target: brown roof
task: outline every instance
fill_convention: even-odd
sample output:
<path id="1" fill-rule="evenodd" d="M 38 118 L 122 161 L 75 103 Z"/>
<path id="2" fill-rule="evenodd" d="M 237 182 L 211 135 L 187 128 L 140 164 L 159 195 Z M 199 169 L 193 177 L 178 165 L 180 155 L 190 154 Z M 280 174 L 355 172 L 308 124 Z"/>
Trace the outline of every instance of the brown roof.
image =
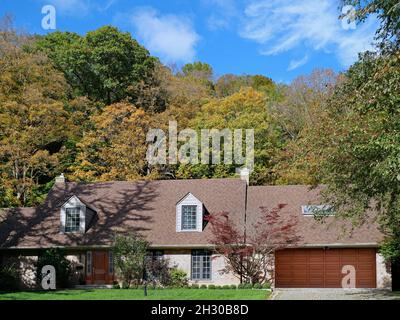
<path id="1" fill-rule="evenodd" d="M 191 247 L 208 245 L 211 234 L 210 225 L 205 226 L 203 232 L 176 232 L 176 203 L 190 192 L 202 202 L 209 213 L 228 212 L 232 221 L 240 228 L 244 228 L 246 197 L 246 183 L 239 179 L 201 179 L 199 180 L 175 180 L 128 182 L 78 183 L 56 184 L 49 193 L 44 204 L 36 208 L 15 208 L 6 210 L 7 219 L 0 220 L 0 248 L 38 248 L 56 246 L 107 246 L 111 244 L 115 232 L 126 234 L 135 231 L 139 232 L 156 247 L 171 246 L 182 247 L 187 246 Z M 294 215 L 298 217 L 296 233 L 300 238 L 299 246 L 318 245 L 375 245 L 383 238 L 374 222 L 366 223 L 361 227 L 351 230 L 351 225 L 332 217 L 327 218 L 324 224 L 319 223 L 311 216 L 302 216 L 301 205 L 322 204 L 318 196 L 321 189 L 311 189 L 307 186 L 298 185 L 296 186 L 250 186 L 247 190 L 247 212 L 246 221 L 248 234 L 253 233 L 253 226 L 260 216 L 260 206 L 271 209 L 280 204 L 287 204 L 280 212 L 283 219 Z M 84 234 L 60 233 L 60 207 L 74 194 L 90 208 L 97 212 L 98 218 Z"/>
<path id="2" fill-rule="evenodd" d="M 126 233 L 137 231 L 143 235 L 155 246 L 199 246 L 209 244 L 210 226 L 206 225 L 203 232 L 176 232 L 176 203 L 190 192 L 202 202 L 209 213 L 227 211 L 237 225 L 242 226 L 244 221 L 246 183 L 239 179 L 196 179 L 194 180 L 173 180 L 155 181 L 86 183 L 74 183 L 56 184 L 50 192 L 44 204 L 37 208 L 22 208 L 8 209 L 8 219 L 0 223 L 0 247 L 7 248 L 13 247 L 26 248 L 31 248 L 57 246 L 79 246 L 110 245 L 113 239 L 114 232 Z M 98 219 L 86 233 L 82 234 L 60 233 L 60 208 L 72 195 L 76 196 L 89 207 L 97 212 Z"/>
<path id="3" fill-rule="evenodd" d="M 302 185 L 293 185 L 291 186 L 249 186 L 248 191 L 247 216 L 247 227 L 248 233 L 254 232 L 253 225 L 259 219 L 261 210 L 260 207 L 271 209 L 281 204 L 285 204 L 280 213 L 282 219 L 288 218 L 293 215 L 297 217 L 296 235 L 300 238 L 297 246 L 322 245 L 375 245 L 382 240 L 382 235 L 379 231 L 372 215 L 361 227 L 352 228 L 352 224 L 334 217 L 326 217 L 323 223 L 316 221 L 313 216 L 303 216 L 301 208 L 302 205 L 316 204 L 319 205 L 324 203 L 319 196 L 322 187 L 312 189 L 308 186 Z"/>

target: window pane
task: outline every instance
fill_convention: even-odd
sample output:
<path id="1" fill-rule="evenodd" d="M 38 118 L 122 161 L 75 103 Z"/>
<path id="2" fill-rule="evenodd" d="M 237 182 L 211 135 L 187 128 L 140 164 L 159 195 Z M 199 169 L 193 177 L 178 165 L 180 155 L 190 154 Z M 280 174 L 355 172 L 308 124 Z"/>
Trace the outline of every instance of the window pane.
<path id="1" fill-rule="evenodd" d="M 194 250 L 192 253 L 192 279 L 197 280 L 207 280 L 211 279 L 211 253 L 208 251 L 198 250 Z"/>
<path id="2" fill-rule="evenodd" d="M 197 206 L 195 205 L 186 205 L 182 206 L 182 230 L 194 230 L 196 229 L 197 211 Z"/>
<path id="3" fill-rule="evenodd" d="M 65 230 L 66 232 L 70 232 L 79 231 L 80 221 L 80 208 L 66 208 L 66 217 Z"/>

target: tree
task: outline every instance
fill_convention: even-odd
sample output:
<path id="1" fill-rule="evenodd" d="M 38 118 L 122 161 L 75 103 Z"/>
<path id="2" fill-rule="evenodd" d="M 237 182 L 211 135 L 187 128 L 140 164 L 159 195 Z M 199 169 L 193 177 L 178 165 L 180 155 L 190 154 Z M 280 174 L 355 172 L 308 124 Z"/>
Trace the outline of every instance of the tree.
<path id="1" fill-rule="evenodd" d="M 152 120 L 151 116 L 143 110 L 137 108 L 130 104 L 124 103 L 118 103 L 106 107 L 102 112 L 91 117 L 94 128 L 85 134 L 82 139 L 77 145 L 77 155 L 75 163 L 68 169 L 71 173 L 69 176 L 75 180 L 90 181 L 129 180 L 134 180 L 145 176 L 152 177 L 152 172 L 148 172 L 146 160 L 146 135 L 151 126 Z M 157 176 L 157 172 L 153 172 L 153 177 Z"/>
<path id="2" fill-rule="evenodd" d="M 360 61 L 353 65 L 346 74 L 347 78 L 336 90 L 329 102 L 329 109 L 316 128 L 314 138 L 318 134 L 318 140 L 313 142 L 313 148 L 320 150 L 320 164 L 318 168 L 318 173 L 329 186 L 324 197 L 334 205 L 337 212 L 357 223 L 366 221 L 371 209 L 375 212 L 382 230 L 386 236 L 382 250 L 388 260 L 393 260 L 400 256 L 400 178 L 399 174 L 400 166 L 400 114 L 399 110 L 400 96 L 400 53 L 387 56 L 368 53 L 363 55 Z"/>
<path id="3" fill-rule="evenodd" d="M 343 75 L 335 74 L 331 69 L 314 69 L 310 75 L 301 76 L 294 79 L 290 85 L 281 88 L 281 98 L 271 105 L 273 118 L 284 137 L 284 143 L 282 147 L 273 159 L 274 169 L 275 183 L 280 184 L 316 184 L 321 182 L 321 177 L 317 177 L 318 167 L 320 155 L 324 148 L 321 144 L 317 147 L 315 144 L 321 142 L 321 139 L 319 130 L 324 131 L 322 136 L 329 137 L 332 133 L 334 129 L 323 120 L 326 115 L 329 107 L 327 103 L 328 99 L 331 98 L 336 87 L 343 79 Z"/>
<path id="4" fill-rule="evenodd" d="M 279 145 L 279 132 L 276 131 L 267 106 L 271 99 L 265 94 L 250 88 L 246 88 L 228 97 L 220 99 L 215 98 L 204 104 L 189 125 L 200 133 L 200 129 L 223 129 L 227 128 L 233 131 L 235 129 L 254 129 L 255 144 L 254 147 L 254 155 L 255 161 L 254 170 L 251 176 L 252 183 L 259 184 L 270 182 L 271 157 L 276 151 Z M 230 177 L 236 174 L 236 168 L 241 164 L 221 164 L 201 164 L 183 165 L 179 166 L 176 173 L 177 177 L 184 178 L 193 178 Z"/>
<path id="5" fill-rule="evenodd" d="M 42 279 L 42 273 L 41 273 L 43 266 L 50 265 L 54 267 L 56 272 L 56 287 L 57 289 L 61 288 L 65 288 L 69 287 L 70 283 L 70 277 L 72 273 L 72 267 L 70 261 L 66 259 L 64 251 L 58 248 L 52 248 L 52 249 L 45 250 L 43 254 L 39 255 L 37 263 L 37 282 L 40 286 Z"/>
<path id="6" fill-rule="evenodd" d="M 115 270 L 117 275 L 122 282 L 124 288 L 129 288 L 133 282 L 139 283 L 143 278 L 143 273 L 145 269 L 149 243 L 134 232 L 129 236 L 116 235 L 114 241 L 112 250 L 113 254 Z"/>
<path id="7" fill-rule="evenodd" d="M 68 82 L 74 90 L 76 96 L 88 96 L 91 100 L 102 102 L 105 106 L 125 100 L 138 104 L 146 110 L 161 111 L 165 108 L 165 102 L 161 92 L 153 89 L 151 95 L 146 91 L 158 87 L 158 80 L 154 76 L 154 72 L 158 63 L 157 59 L 149 55 L 149 52 L 131 37 L 130 33 L 122 33 L 116 27 L 104 26 L 94 31 L 88 32 L 84 37 L 68 32 L 55 32 L 38 39 L 35 45 L 35 49 L 45 52 L 50 58 L 58 69 L 63 72 Z"/>
<path id="8" fill-rule="evenodd" d="M 241 75 L 239 76 L 231 74 L 227 74 L 220 77 L 217 81 L 215 85 L 215 90 L 218 97 L 226 97 L 238 92 L 242 89 L 250 87 L 258 91 L 267 93 L 268 95 L 272 93 L 276 88 L 275 83 L 269 78 L 262 75 Z"/>
<path id="9" fill-rule="evenodd" d="M 13 31 L 2 31 L 0 35 L 0 42 L 5 43 L 0 48 L 0 175 L 3 182 L 3 191 L 7 196 L 8 205 L 32 205 L 37 204 L 38 200 L 32 190 L 40 185 L 49 182 L 49 176 L 53 176 L 58 163 L 63 143 L 68 140 L 74 130 L 64 106 L 69 88 L 62 74 L 56 70 L 44 55 L 27 52 L 23 49 L 27 43 Z"/>
<path id="10" fill-rule="evenodd" d="M 369 15 L 376 15 L 380 21 L 380 26 L 376 34 L 376 38 L 379 42 L 381 49 L 389 50 L 398 48 L 400 37 L 400 6 L 398 0 L 342 0 L 343 5 L 353 5 L 356 9 L 356 14 L 355 18 L 360 22 L 364 22 Z"/>
<path id="11" fill-rule="evenodd" d="M 215 250 L 217 254 L 223 256 L 226 260 L 227 264 L 223 272 L 235 274 L 242 282 L 255 284 L 272 281 L 271 272 L 274 264 L 273 259 L 274 252 L 296 243 L 301 240 L 295 234 L 295 228 L 297 224 L 297 218 L 294 216 L 284 217 L 279 213 L 286 204 L 281 204 L 270 210 L 261 207 L 261 214 L 250 227 L 252 232 L 242 232 L 229 218 L 229 213 L 224 212 L 216 214 L 211 214 L 207 218 L 211 225 L 212 235 L 209 240 L 211 244 L 215 245 Z"/>
<path id="12" fill-rule="evenodd" d="M 326 105 L 325 101 L 332 96 L 334 88 L 340 79 L 340 76 L 330 69 L 315 69 L 308 75 L 302 75 L 296 78 L 288 85 L 280 88 L 280 98 L 272 104 L 272 108 L 275 120 L 278 122 L 280 127 L 289 140 L 295 140 L 305 127 L 314 125 L 317 116 Z"/>
<path id="13" fill-rule="evenodd" d="M 212 68 L 209 64 L 200 62 L 193 62 L 195 63 L 191 63 L 185 64 L 182 68 L 182 72 L 184 76 L 189 77 L 197 78 L 199 79 L 212 80 L 213 73 L 213 69 Z"/>

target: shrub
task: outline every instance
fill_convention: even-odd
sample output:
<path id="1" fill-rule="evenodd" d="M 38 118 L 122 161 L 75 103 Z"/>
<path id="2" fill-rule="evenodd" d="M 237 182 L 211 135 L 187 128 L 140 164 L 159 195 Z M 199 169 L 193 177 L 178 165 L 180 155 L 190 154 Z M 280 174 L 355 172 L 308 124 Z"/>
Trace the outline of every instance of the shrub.
<path id="1" fill-rule="evenodd" d="M 232 284 L 231 286 L 230 284 L 230 288 L 233 289 L 237 289 L 237 285 Z"/>
<path id="2" fill-rule="evenodd" d="M 208 289 L 216 289 L 216 286 L 212 284 L 210 284 L 209 286 L 208 284 Z"/>
<path id="3" fill-rule="evenodd" d="M 254 286 L 250 283 L 242 283 L 238 285 L 238 289 L 252 289 L 253 287 Z"/>
<path id="4" fill-rule="evenodd" d="M 72 271 L 71 262 L 65 258 L 65 254 L 64 251 L 58 248 L 53 248 L 47 250 L 42 254 L 38 257 L 37 266 L 37 281 L 39 286 L 42 280 L 42 276 L 41 272 L 42 268 L 46 265 L 51 265 L 55 268 L 56 274 L 56 288 L 65 288 L 69 287 L 70 283 L 70 278 Z"/>
<path id="5" fill-rule="evenodd" d="M 222 288 L 225 289 L 231 289 L 231 286 L 229 285 L 223 285 Z"/>
<path id="6" fill-rule="evenodd" d="M 113 284 L 113 289 L 120 289 L 120 285 L 118 283 L 114 283 L 116 284 Z"/>
<path id="7" fill-rule="evenodd" d="M 18 269 L 14 263 L 6 265 L 0 267 L 0 291 L 10 291 L 17 290 L 19 286 L 19 282 L 20 276 Z"/>
<path id="8" fill-rule="evenodd" d="M 207 285 L 203 284 L 200 286 L 200 289 L 207 289 Z"/>
<path id="9" fill-rule="evenodd" d="M 265 289 L 270 289 L 271 287 L 270 283 L 269 282 L 266 282 L 261 286 Z"/>
<path id="10" fill-rule="evenodd" d="M 199 289 L 200 288 L 199 284 L 192 284 L 191 287 L 193 289 Z"/>
<path id="11" fill-rule="evenodd" d="M 148 257 L 146 264 L 146 270 L 147 280 L 153 284 L 153 286 L 160 284 L 163 286 L 171 285 L 172 281 L 171 276 L 169 264 L 169 260 L 159 257 Z"/>
<path id="12" fill-rule="evenodd" d="M 180 269 L 176 268 L 172 268 L 171 270 L 170 268 L 171 284 L 174 288 L 175 287 L 181 288 L 187 286 L 188 283 L 187 274 L 186 272 Z"/>
<path id="13" fill-rule="evenodd" d="M 263 287 L 261 283 L 257 283 L 253 285 L 253 288 L 256 289 L 262 289 Z"/>

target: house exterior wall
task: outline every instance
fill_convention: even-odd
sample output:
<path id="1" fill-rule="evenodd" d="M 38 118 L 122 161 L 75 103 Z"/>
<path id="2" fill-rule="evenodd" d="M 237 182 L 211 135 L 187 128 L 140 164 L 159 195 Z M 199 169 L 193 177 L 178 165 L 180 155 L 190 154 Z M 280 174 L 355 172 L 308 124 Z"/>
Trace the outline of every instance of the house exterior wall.
<path id="1" fill-rule="evenodd" d="M 212 255 L 211 262 L 211 271 L 212 275 L 210 280 L 191 280 L 191 249 L 178 249 L 174 250 L 164 250 L 164 257 L 169 260 L 170 266 L 175 266 L 180 269 L 184 270 L 187 274 L 190 283 L 203 284 L 227 285 L 228 284 L 239 284 L 239 279 L 232 274 L 227 274 L 222 272 L 226 265 L 225 258 L 217 255 Z"/>
<path id="2" fill-rule="evenodd" d="M 380 289 L 391 289 L 392 285 L 392 280 L 390 267 L 385 263 L 382 255 L 378 253 L 376 255 L 376 263 L 377 283 L 377 288 Z"/>

